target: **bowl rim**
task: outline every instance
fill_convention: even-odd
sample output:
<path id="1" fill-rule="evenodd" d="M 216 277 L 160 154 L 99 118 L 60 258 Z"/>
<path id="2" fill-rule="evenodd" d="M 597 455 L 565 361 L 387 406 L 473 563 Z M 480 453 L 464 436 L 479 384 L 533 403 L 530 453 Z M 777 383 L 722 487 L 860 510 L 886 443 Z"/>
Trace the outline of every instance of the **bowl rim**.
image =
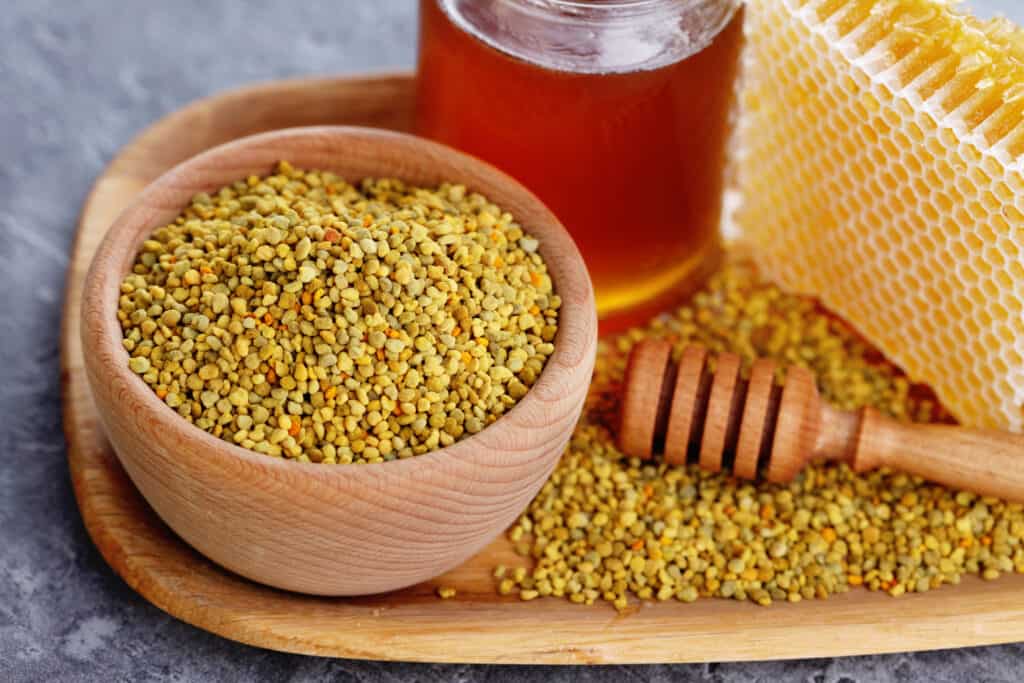
<path id="1" fill-rule="evenodd" d="M 83 284 L 82 342 L 88 364 L 98 361 L 103 367 L 101 382 L 122 386 L 155 423 L 152 432 L 203 449 L 208 457 L 227 458 L 287 474 L 314 474 L 341 482 L 355 476 L 407 476 L 452 459 L 470 458 L 474 453 L 495 451 L 484 442 L 498 425 L 536 428 L 516 423 L 524 412 L 538 408 L 542 393 L 558 397 L 581 366 L 587 366 L 587 384 L 596 353 L 597 317 L 592 283 L 579 249 L 563 225 L 539 198 L 516 179 L 484 161 L 445 145 L 403 132 L 359 126 L 310 126 L 281 129 L 245 136 L 211 148 L 177 164 L 146 185 L 107 230 L 93 258 Z M 562 297 L 554 349 L 533 386 L 513 407 L 479 432 L 420 455 L 376 463 L 342 463 L 331 465 L 269 456 L 222 439 L 186 420 L 156 395 L 143 379 L 128 368 L 129 352 L 122 346 L 123 332 L 116 316 L 121 283 L 127 272 L 112 272 L 117 257 L 130 250 L 129 268 L 138 252 L 138 245 L 165 221 L 142 227 L 152 200 L 174 187 L 191 184 L 185 180 L 197 171 L 244 152 L 265 146 L 304 142 L 308 137 L 326 137 L 341 141 L 359 139 L 388 148 L 427 153 L 447 166 L 462 164 L 493 185 L 500 185 L 530 205 L 542 220 L 545 234 L 539 249 L 548 264 L 554 292 Z M 550 270 L 551 252 L 577 265 L 562 268 L 558 276 Z M 406 180 L 400 173 L 381 173 L 417 185 L 427 185 Z M 525 231 L 536 236 L 533 230 L 516 216 Z M 577 295 L 574 302 L 564 295 L 567 290 Z M 491 201 L 503 205 L 487 191 L 482 191 Z M 449 178 L 447 182 L 462 183 L 461 178 Z M 476 190 L 471 183 L 464 183 L 470 191 Z"/>

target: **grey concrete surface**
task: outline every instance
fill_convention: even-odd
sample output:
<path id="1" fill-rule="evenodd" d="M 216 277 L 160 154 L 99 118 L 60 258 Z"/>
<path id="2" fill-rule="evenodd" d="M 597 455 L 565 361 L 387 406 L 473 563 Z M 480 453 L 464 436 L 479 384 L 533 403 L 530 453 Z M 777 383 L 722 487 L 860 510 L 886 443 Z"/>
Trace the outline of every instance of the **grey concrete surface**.
<path id="1" fill-rule="evenodd" d="M 411 0 L 304 0 L 168 0 L 163 2 L 124 0 L 4 0 L 0 5 L 0 482 L 0 681 L 342 681 L 443 680 L 476 681 L 630 680 L 759 681 L 794 680 L 835 683 L 870 681 L 1021 681 L 1024 646 L 1017 645 L 909 655 L 773 663 L 589 668 L 434 666 L 320 659 L 268 652 L 226 641 L 173 619 L 134 594 L 106 565 L 85 534 L 74 502 L 65 463 L 59 404 L 58 331 L 64 274 L 77 215 L 90 184 L 119 147 L 149 123 L 193 99 L 237 84 L 299 74 L 326 74 L 411 65 L 414 57 L 415 5 Z M 983 7 L 1024 16 L 1020 0 L 992 0 Z"/>

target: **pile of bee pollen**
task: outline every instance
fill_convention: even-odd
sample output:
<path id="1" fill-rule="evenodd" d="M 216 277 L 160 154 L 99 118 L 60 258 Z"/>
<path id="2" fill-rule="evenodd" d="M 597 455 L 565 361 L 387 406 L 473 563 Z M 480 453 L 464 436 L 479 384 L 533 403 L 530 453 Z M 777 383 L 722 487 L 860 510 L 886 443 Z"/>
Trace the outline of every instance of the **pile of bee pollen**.
<path id="1" fill-rule="evenodd" d="M 199 194 L 181 216 L 146 239 L 129 275 L 122 282 L 118 313 L 131 368 L 180 416 L 218 437 L 269 456 L 325 463 L 375 463 L 422 454 L 483 430 L 523 397 L 539 376 L 554 347 L 560 301 L 539 251 L 539 241 L 526 233 L 509 213 L 461 185 L 445 184 L 436 189 L 415 188 L 396 180 L 369 179 L 354 187 L 333 174 L 301 170 L 282 162 L 273 176 L 248 178 L 210 194 Z"/>
<path id="2" fill-rule="evenodd" d="M 869 405 L 900 419 L 931 422 L 948 419 L 927 390 L 914 384 L 855 335 L 852 330 L 805 298 L 789 295 L 762 281 L 751 264 L 736 260 L 726 265 L 690 303 L 644 327 L 602 342 L 587 409 L 556 471 L 507 536 L 529 566 L 495 568 L 498 592 L 526 600 L 555 595 L 583 605 L 606 600 L 620 610 L 627 610 L 631 599 L 692 602 L 702 597 L 728 598 L 761 604 L 827 597 L 857 587 L 899 594 L 930 591 L 974 573 L 991 580 L 1010 572 L 1024 572 L 1024 506 L 942 488 L 902 474 L 884 470 L 858 475 L 844 465 L 811 465 L 788 485 L 748 482 L 687 467 L 674 467 L 627 458 L 614 444 L 618 397 L 628 352 L 638 340 L 654 337 L 673 339 L 678 354 L 689 343 L 703 344 L 713 352 L 731 351 L 744 357 L 746 371 L 755 357 L 770 357 L 785 365 L 801 364 L 814 372 L 825 399 L 847 410 Z"/>

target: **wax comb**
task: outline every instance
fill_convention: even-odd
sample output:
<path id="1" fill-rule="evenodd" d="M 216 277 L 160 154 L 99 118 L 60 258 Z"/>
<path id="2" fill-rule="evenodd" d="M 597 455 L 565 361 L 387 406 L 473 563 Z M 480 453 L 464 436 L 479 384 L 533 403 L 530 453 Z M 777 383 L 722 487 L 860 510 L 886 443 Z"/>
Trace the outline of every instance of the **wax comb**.
<path id="1" fill-rule="evenodd" d="M 764 273 L 788 290 L 814 296 L 849 322 L 915 381 L 930 384 L 945 407 L 964 425 L 1020 430 L 1024 425 L 1024 95 L 1024 38 L 1009 20 L 985 22 L 958 12 L 950 3 L 933 0 L 751 0 L 746 16 L 747 42 L 737 172 L 743 203 L 736 217 L 742 235 L 752 243 Z"/>

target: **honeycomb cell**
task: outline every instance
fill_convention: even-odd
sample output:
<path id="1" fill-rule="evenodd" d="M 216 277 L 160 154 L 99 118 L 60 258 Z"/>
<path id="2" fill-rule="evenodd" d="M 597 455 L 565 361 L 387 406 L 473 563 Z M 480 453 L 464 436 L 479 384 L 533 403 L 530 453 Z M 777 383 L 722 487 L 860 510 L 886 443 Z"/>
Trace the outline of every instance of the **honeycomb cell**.
<path id="1" fill-rule="evenodd" d="M 1001 204 L 1008 204 L 1014 200 L 1014 193 L 1005 182 L 998 182 L 993 186 L 993 191 L 996 196 L 997 203 L 997 207 Z M 991 210 L 998 210 L 991 207 L 987 207 Z"/>
<path id="2" fill-rule="evenodd" d="M 1002 166 L 999 161 L 993 156 L 984 156 L 981 160 L 981 168 L 988 176 L 993 177 L 1002 175 L 1006 173 L 1007 169 Z M 1024 43 L 1024 37 L 1022 37 L 1020 42 Z"/>

